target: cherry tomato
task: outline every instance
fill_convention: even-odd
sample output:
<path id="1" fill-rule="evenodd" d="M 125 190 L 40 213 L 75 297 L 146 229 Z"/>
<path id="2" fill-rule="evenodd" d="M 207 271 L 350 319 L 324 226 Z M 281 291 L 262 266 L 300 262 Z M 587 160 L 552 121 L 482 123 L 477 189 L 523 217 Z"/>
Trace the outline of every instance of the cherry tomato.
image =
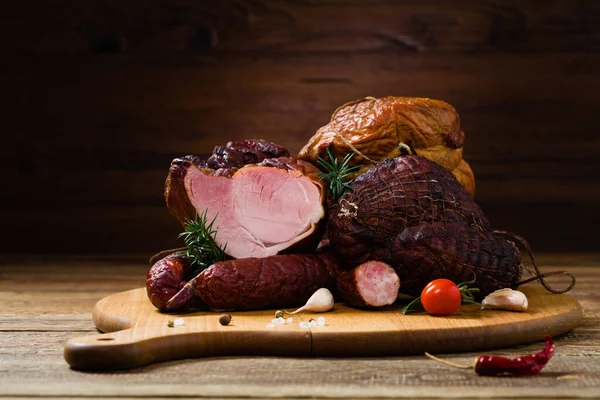
<path id="1" fill-rule="evenodd" d="M 425 310 L 430 314 L 442 316 L 450 315 L 457 311 L 462 301 L 462 295 L 460 290 L 455 283 L 447 279 L 437 279 L 430 282 L 423 290 L 421 294 L 421 302 Z"/>

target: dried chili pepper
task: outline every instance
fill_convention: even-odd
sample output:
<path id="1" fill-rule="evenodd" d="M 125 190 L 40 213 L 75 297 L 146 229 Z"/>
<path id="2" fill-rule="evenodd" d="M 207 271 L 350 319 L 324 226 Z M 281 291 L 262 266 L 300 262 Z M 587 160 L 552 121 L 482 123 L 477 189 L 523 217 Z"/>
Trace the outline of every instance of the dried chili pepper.
<path id="1" fill-rule="evenodd" d="M 426 353 L 427 356 L 439 362 L 458 368 L 469 369 L 473 368 L 478 375 L 487 376 L 493 376 L 514 375 L 516 376 L 537 374 L 547 363 L 553 355 L 555 348 L 554 342 L 550 336 L 545 336 L 546 346 L 542 351 L 532 354 L 511 359 L 499 356 L 487 355 L 482 355 L 478 357 L 473 365 L 468 366 L 458 365 L 438 358 Z"/>

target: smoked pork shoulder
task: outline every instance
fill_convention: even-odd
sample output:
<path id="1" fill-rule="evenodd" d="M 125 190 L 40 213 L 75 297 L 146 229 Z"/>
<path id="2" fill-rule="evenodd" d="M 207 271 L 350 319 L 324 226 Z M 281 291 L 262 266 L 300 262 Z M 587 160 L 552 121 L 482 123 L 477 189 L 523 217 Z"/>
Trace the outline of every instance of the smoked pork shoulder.
<path id="1" fill-rule="evenodd" d="M 299 153 L 298 158 L 316 164 L 319 157 L 326 158 L 328 147 L 339 160 L 349 153 L 354 154 L 350 164 L 362 167 L 351 177 L 353 178 L 367 171 L 371 166 L 388 158 L 393 158 L 406 153 L 408 149 L 414 154 L 430 159 L 453 173 L 461 184 L 472 197 L 475 192 L 475 182 L 473 173 L 468 163 L 462 158 L 465 135 L 460 128 L 460 118 L 454 107 L 446 102 L 425 98 L 398 97 L 391 96 L 380 98 L 368 97 L 345 104 L 336 110 L 328 124 L 320 128 Z"/>
<path id="2" fill-rule="evenodd" d="M 411 155 L 385 160 L 358 177 L 331 210 L 328 224 L 329 248 L 343 266 L 348 269 L 368 261 L 377 260 L 388 264 L 394 268 L 400 278 L 402 293 L 418 296 L 427 283 L 438 278 L 447 278 L 457 283 L 477 278 L 473 286 L 480 288 L 479 298 L 504 287 L 516 288 L 521 272 L 521 259 L 519 250 L 514 243 L 495 233 L 481 210 L 452 174 L 438 164 L 423 157 Z"/>

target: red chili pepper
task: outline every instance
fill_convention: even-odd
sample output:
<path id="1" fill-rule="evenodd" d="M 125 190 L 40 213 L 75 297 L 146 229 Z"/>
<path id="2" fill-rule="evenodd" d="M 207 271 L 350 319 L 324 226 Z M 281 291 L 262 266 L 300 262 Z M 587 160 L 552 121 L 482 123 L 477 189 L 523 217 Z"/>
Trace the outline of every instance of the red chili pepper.
<path id="1" fill-rule="evenodd" d="M 487 376 L 514 375 L 530 375 L 537 374 L 547 363 L 553 355 L 555 348 L 552 338 L 549 336 L 545 336 L 546 346 L 543 350 L 537 353 L 510 359 L 504 357 L 483 355 L 478 357 L 474 368 L 477 374 Z"/>
<path id="2" fill-rule="evenodd" d="M 549 336 L 545 336 L 546 346 L 543 350 L 537 353 L 511 359 L 499 356 L 482 355 L 478 357 L 474 365 L 470 366 L 463 366 L 451 363 L 432 356 L 428 353 L 424 353 L 435 360 L 454 367 L 463 368 L 473 368 L 478 375 L 487 376 L 520 375 L 530 375 L 537 374 L 547 363 L 553 355 L 555 348 L 552 338 Z"/>

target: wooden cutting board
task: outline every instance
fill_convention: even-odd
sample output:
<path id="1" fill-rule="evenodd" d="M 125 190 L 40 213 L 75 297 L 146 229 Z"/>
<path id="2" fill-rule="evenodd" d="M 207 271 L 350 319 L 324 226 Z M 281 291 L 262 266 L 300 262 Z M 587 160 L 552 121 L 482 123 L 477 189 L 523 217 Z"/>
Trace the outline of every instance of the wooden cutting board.
<path id="1" fill-rule="evenodd" d="M 221 313 L 203 312 L 180 314 L 161 314 L 148 301 L 144 287 L 108 296 L 97 303 L 93 311 L 93 320 L 100 331 L 110 333 L 73 338 L 66 343 L 63 355 L 72 368 L 83 370 L 132 368 L 156 362 L 183 358 L 246 355 L 301 356 L 388 356 L 421 353 L 425 351 L 432 353 L 471 351 L 522 344 L 542 339 L 546 335 L 556 336 L 577 327 L 582 318 L 582 311 L 578 302 L 570 296 L 551 294 L 542 289 L 525 286 L 520 289 L 528 296 L 529 310 L 524 313 L 484 310 L 475 305 L 463 305 L 457 313 L 447 317 L 436 317 L 423 313 L 404 315 L 400 312 L 403 304 L 379 311 L 366 311 L 349 308 L 338 302 L 332 311 L 323 314 L 305 313 L 293 315 L 293 323 L 269 328 L 265 327 L 274 317 L 274 310 L 247 312 L 231 312 L 232 320 L 228 326 L 221 326 L 218 321 Z M 299 322 L 324 316 L 327 325 L 310 329 L 299 328 Z M 185 326 L 168 327 L 168 321 L 183 317 Z"/>

